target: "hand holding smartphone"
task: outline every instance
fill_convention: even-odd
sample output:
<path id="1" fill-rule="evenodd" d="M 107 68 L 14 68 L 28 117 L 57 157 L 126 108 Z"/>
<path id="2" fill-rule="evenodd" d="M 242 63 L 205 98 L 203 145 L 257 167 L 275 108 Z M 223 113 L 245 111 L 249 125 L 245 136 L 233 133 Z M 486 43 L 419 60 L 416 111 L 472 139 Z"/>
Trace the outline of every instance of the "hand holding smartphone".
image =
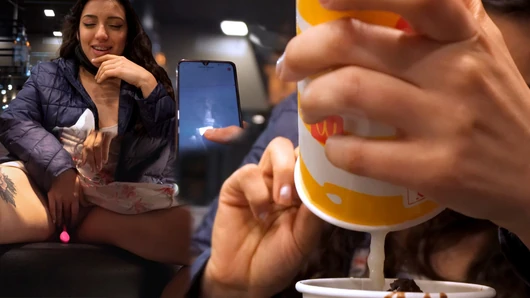
<path id="1" fill-rule="evenodd" d="M 211 149 L 219 148 L 221 145 L 208 140 L 203 136 L 208 129 L 223 128 L 233 126 L 242 127 L 240 103 L 237 81 L 237 73 L 235 64 L 227 61 L 183 60 L 178 63 L 178 90 L 177 94 L 179 107 L 178 114 L 178 143 L 179 157 L 185 154 L 206 152 Z"/>

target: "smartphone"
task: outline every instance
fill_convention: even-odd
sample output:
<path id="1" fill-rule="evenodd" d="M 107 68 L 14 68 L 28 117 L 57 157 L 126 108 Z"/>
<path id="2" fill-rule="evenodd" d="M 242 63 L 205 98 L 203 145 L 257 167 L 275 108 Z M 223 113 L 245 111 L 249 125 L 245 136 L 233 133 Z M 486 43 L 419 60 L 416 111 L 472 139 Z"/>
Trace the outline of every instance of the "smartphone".
<path id="1" fill-rule="evenodd" d="M 229 61 L 187 60 L 183 60 L 178 63 L 177 74 L 178 126 L 178 154 L 181 158 L 185 154 L 207 153 L 211 149 L 221 149 L 223 146 L 208 140 L 203 137 L 206 130 L 213 128 L 221 128 L 231 126 L 242 126 L 242 120 L 236 67 L 234 63 Z"/>

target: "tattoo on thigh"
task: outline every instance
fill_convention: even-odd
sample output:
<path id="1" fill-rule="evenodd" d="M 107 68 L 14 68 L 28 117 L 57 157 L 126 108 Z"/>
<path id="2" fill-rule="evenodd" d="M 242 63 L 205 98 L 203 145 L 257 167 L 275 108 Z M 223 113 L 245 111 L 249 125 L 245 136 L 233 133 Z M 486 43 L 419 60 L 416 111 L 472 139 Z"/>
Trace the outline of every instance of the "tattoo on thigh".
<path id="1" fill-rule="evenodd" d="M 11 204 L 16 207 L 16 204 L 14 198 L 17 192 L 16 191 L 15 185 L 11 179 L 0 170 L 0 199 L 1 199 L 6 202 L 6 203 Z"/>

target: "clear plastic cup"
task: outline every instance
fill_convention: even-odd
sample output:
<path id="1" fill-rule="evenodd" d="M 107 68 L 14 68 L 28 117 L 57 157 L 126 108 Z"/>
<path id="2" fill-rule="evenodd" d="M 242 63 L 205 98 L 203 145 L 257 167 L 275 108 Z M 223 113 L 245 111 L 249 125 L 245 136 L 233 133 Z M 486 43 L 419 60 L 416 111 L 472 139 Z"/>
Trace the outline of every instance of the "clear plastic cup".
<path id="1" fill-rule="evenodd" d="M 492 298 L 496 296 L 496 291 L 492 288 L 485 286 L 473 284 L 450 282 L 421 280 L 415 281 L 423 293 L 377 291 L 364 290 L 370 287 L 371 283 L 369 279 L 353 278 L 337 278 L 335 279 L 316 279 L 300 281 L 295 285 L 298 292 L 303 293 L 303 298 Z M 385 285 L 385 289 L 390 289 L 389 285 L 396 279 L 386 279 Z"/>

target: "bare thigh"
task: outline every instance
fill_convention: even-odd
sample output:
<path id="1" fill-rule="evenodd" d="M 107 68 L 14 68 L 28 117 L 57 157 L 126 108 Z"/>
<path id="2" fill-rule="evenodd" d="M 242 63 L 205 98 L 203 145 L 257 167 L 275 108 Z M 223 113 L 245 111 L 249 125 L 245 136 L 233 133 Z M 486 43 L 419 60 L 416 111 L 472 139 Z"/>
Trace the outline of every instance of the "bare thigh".
<path id="1" fill-rule="evenodd" d="M 80 242 L 108 244 L 122 248 L 142 257 L 156 262 L 185 265 L 190 264 L 189 249 L 191 234 L 191 216 L 187 208 L 177 207 L 135 215 L 122 215 L 94 206 L 78 229 L 76 236 Z"/>
<path id="2" fill-rule="evenodd" d="M 45 241 L 51 237 L 55 231 L 55 229 L 48 211 L 46 201 L 43 195 L 39 193 L 36 187 L 30 180 L 25 172 L 16 167 L 0 166 L 0 244 L 9 244 L 16 243 Z"/>

